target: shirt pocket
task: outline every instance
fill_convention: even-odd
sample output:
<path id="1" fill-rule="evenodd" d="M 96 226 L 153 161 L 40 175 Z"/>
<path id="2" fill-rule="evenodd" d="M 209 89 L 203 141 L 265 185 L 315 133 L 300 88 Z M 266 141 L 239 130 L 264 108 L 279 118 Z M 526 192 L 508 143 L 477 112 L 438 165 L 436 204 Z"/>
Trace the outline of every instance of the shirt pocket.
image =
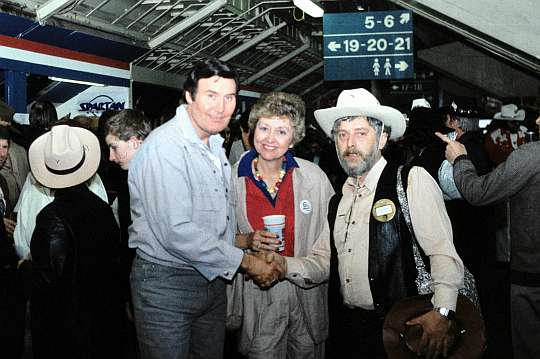
<path id="1" fill-rule="evenodd" d="M 223 211 L 226 207 L 226 199 L 223 193 L 223 189 L 220 184 L 206 183 L 201 183 L 198 187 L 194 192 L 192 197 L 193 201 L 193 207 L 194 211 L 212 212 Z"/>

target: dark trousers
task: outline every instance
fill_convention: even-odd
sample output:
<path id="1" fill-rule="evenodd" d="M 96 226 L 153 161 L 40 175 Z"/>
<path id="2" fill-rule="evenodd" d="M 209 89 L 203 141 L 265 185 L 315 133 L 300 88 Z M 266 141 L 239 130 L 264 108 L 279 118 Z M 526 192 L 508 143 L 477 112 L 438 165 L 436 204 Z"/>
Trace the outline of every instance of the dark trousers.
<path id="1" fill-rule="evenodd" d="M 28 261 L 23 263 L 19 269 L 11 268 L 4 268 L 0 269 L 0 347 L 1 357 L 7 359 L 18 359 L 22 356 L 24 348 L 24 344 L 26 317 L 26 304 L 30 297 L 31 265 Z"/>
<path id="2" fill-rule="evenodd" d="M 535 359 L 540 358 L 540 344 L 538 330 L 540 323 L 540 287 L 529 287 L 513 284 L 511 286 L 511 314 L 513 353 L 515 359 Z"/>
<path id="3" fill-rule="evenodd" d="M 374 311 L 357 308 L 351 308 L 342 305 L 338 308 L 330 308 L 330 336 L 327 343 L 326 359 L 338 358 L 373 359 L 386 359 L 387 357 L 384 349 L 382 333 L 384 318 L 378 315 Z"/>

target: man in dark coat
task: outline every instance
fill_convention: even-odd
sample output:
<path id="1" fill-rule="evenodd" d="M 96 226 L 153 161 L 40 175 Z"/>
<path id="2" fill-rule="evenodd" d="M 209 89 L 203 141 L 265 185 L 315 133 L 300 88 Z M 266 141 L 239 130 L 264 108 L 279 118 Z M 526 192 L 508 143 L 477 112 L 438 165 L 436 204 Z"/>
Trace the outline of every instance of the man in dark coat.
<path id="1" fill-rule="evenodd" d="M 96 171 L 99 165 L 100 153 L 98 140 L 90 131 L 65 125 L 58 125 L 34 141 L 29 150 L 30 167 L 34 176 L 42 185 L 55 190 L 55 199 L 39 213 L 31 243 L 31 252 L 33 260 L 31 313 L 32 319 L 32 339 L 34 358 L 118 358 L 121 344 L 118 337 L 123 300 L 120 289 L 120 275 L 119 257 L 120 239 L 119 230 L 109 205 L 89 190 L 85 183 Z"/>

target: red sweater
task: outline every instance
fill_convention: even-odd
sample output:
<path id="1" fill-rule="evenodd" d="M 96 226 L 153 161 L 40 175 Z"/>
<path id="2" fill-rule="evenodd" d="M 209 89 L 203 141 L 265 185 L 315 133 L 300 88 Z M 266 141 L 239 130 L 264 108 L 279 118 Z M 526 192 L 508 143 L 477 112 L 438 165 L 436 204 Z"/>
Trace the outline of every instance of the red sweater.
<path id="1" fill-rule="evenodd" d="M 246 204 L 248 220 L 254 230 L 264 230 L 264 225 L 262 217 L 269 215 L 286 215 L 285 228 L 283 234 L 283 238 L 285 241 L 285 250 L 279 254 L 292 257 L 294 257 L 294 195 L 292 175 L 294 168 L 290 168 L 283 179 L 276 196 L 275 201 L 275 206 L 273 206 L 269 199 L 265 195 L 262 189 L 255 184 L 253 179 L 249 177 L 245 177 L 246 185 Z"/>

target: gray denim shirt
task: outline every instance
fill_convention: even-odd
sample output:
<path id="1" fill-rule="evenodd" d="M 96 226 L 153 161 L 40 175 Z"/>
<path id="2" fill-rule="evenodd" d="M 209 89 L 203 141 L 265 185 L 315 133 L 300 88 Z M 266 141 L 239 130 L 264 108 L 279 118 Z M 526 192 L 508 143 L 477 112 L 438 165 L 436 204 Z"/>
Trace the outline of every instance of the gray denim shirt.
<path id="1" fill-rule="evenodd" d="M 218 135 L 209 136 L 209 147 L 203 143 L 197 135 L 190 120 L 185 106 L 180 106 L 175 117 L 152 132 L 130 163 L 128 179 L 131 201 L 131 213 L 133 222 L 130 227 L 129 246 L 136 249 L 138 255 L 151 262 L 174 267 L 195 269 L 208 280 L 212 280 L 219 276 L 228 279 L 232 278 L 239 266 L 244 253 L 234 245 L 236 223 L 234 211 L 231 206 L 229 192 L 231 169 L 222 147 L 223 139 Z M 220 159 L 220 169 L 211 158 L 212 155 Z"/>

